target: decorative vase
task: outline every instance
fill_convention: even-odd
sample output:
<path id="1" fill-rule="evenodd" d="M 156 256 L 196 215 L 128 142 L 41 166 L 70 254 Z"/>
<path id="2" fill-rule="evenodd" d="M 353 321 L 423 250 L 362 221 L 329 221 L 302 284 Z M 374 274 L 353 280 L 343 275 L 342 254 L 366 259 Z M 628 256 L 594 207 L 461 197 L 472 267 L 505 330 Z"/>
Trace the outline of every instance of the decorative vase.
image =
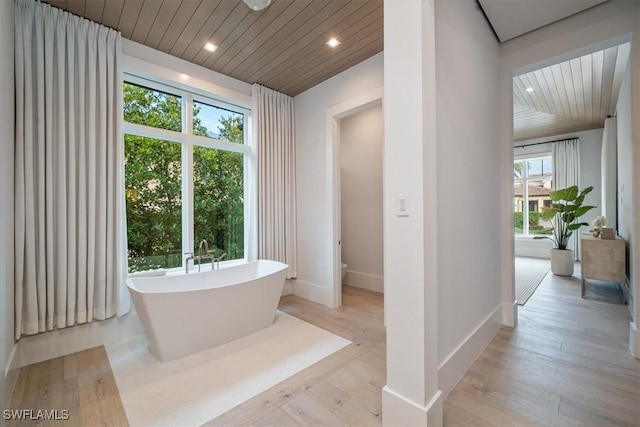
<path id="1" fill-rule="evenodd" d="M 551 250 L 551 270 L 553 274 L 560 276 L 572 276 L 574 271 L 574 261 L 573 250 L 564 250 L 553 248 Z"/>

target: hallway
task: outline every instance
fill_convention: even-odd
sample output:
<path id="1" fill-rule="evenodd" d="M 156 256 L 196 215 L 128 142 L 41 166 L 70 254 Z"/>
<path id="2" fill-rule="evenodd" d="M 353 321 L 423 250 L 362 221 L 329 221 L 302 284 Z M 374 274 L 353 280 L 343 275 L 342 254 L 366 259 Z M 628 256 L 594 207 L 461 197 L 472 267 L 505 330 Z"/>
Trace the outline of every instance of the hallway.
<path id="1" fill-rule="evenodd" d="M 630 316 L 626 305 L 619 305 L 580 298 L 579 264 L 573 278 L 563 278 L 549 273 L 526 305 L 519 307 L 519 322 L 515 329 L 503 327 L 449 396 L 444 404 L 445 426 L 613 426 L 636 426 L 640 416 L 640 361 L 632 358 L 628 348 L 628 336 Z"/>

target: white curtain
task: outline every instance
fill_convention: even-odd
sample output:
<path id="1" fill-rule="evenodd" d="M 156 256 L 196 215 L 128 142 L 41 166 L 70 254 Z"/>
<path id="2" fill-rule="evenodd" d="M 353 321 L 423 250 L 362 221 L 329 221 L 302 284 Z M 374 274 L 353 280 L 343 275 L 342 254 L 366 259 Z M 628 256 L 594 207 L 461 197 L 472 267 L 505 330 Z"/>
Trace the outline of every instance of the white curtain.
<path id="1" fill-rule="evenodd" d="M 129 299 L 124 286 L 127 272 L 124 191 L 124 152 L 122 130 L 122 49 L 120 33 L 33 0 L 16 0 L 15 19 L 16 144 L 15 151 L 15 336 L 38 333 L 123 314 L 129 310 Z"/>
<path id="2" fill-rule="evenodd" d="M 553 148 L 553 169 L 554 189 L 561 189 L 576 185 L 580 188 L 580 163 L 579 142 L 577 138 L 555 142 Z M 571 236 L 567 249 L 574 249 L 574 259 L 579 260 L 580 229 Z"/>
<path id="3" fill-rule="evenodd" d="M 296 204 L 294 124 L 294 103 L 291 97 L 254 83 L 252 91 L 255 134 L 257 139 L 258 159 L 258 257 L 282 262 L 289 265 L 288 278 L 296 278 Z"/>
<path id="4" fill-rule="evenodd" d="M 607 218 L 607 227 L 611 227 L 617 230 L 617 118 L 610 117 L 605 120 L 601 153 L 601 214 Z"/>

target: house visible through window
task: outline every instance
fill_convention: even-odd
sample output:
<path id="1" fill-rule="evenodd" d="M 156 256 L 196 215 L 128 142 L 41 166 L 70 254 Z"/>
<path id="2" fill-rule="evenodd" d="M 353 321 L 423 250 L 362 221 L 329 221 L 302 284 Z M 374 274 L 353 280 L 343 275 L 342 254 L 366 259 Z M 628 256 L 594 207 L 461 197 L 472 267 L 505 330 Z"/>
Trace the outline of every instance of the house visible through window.
<path id="1" fill-rule="evenodd" d="M 551 201 L 549 194 L 552 190 L 552 156 L 518 160 L 514 160 L 514 234 L 519 235 L 530 236 L 552 234 L 551 224 L 542 220 L 541 215 L 542 207 L 550 207 Z M 524 209 L 525 205 L 529 209 Z"/>
<path id="2" fill-rule="evenodd" d="M 200 240 L 207 240 L 209 249 L 215 257 L 226 253 L 226 259 L 241 259 L 245 257 L 245 226 L 246 222 L 245 188 L 247 165 L 251 152 L 251 146 L 247 144 L 244 127 L 249 112 L 244 109 L 193 93 L 141 79 L 135 76 L 127 76 L 123 87 L 125 132 L 125 181 L 129 272 L 184 266 L 185 252 L 197 251 Z"/>

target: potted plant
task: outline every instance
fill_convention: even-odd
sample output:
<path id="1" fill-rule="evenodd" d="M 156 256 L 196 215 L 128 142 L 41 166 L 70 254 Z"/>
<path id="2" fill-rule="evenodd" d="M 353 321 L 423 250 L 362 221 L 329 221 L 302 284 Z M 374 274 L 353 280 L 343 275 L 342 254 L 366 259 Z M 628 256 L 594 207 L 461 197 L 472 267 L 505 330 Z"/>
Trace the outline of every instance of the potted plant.
<path id="1" fill-rule="evenodd" d="M 541 216 L 544 221 L 552 221 L 553 236 L 537 236 L 533 239 L 542 239 L 547 238 L 553 241 L 555 247 L 551 249 L 551 270 L 553 274 L 564 276 L 572 276 L 574 269 L 574 261 L 573 250 L 567 248 L 568 243 L 572 233 L 589 224 L 583 222 L 579 222 L 579 218 L 589 211 L 595 208 L 594 206 L 583 205 L 585 196 L 594 189 L 591 185 L 580 192 L 576 185 L 566 188 L 550 192 L 550 196 L 552 203 L 550 207 L 543 208 Z"/>

